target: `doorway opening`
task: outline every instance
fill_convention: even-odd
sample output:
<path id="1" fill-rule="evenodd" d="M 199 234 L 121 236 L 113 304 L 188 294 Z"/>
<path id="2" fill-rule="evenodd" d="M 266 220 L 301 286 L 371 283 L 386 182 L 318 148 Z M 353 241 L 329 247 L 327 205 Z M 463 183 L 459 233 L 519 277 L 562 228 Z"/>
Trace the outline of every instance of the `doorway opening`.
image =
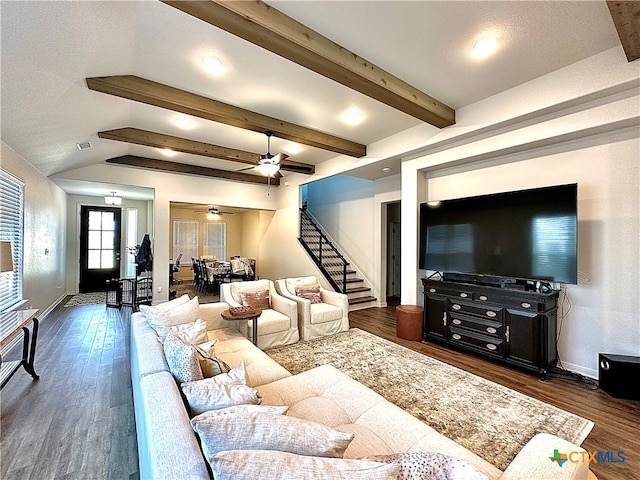
<path id="1" fill-rule="evenodd" d="M 401 201 L 386 204 L 386 241 L 387 246 L 386 261 L 387 283 L 386 288 L 388 305 L 399 305 L 401 292 Z"/>

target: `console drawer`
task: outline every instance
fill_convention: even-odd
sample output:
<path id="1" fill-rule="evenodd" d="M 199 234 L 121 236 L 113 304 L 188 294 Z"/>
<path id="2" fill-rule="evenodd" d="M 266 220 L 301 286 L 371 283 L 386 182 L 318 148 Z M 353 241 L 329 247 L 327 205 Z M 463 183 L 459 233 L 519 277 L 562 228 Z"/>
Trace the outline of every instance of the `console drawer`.
<path id="1" fill-rule="evenodd" d="M 495 292 L 490 291 L 479 293 L 475 293 L 473 297 L 476 301 L 504 305 L 502 306 L 517 308 L 524 311 L 543 312 L 547 309 L 554 308 L 556 305 L 555 299 L 548 299 L 540 300 L 533 295 L 529 295 L 525 293 L 512 292 L 506 293 L 501 290 Z"/>
<path id="2" fill-rule="evenodd" d="M 458 302 L 454 299 L 451 299 L 451 314 L 458 313 L 464 313 L 491 319 L 501 322 L 502 320 L 503 308 L 499 306 L 487 304 L 487 305 L 476 303 L 472 304 L 463 302 Z"/>
<path id="3" fill-rule="evenodd" d="M 471 291 L 447 288 L 443 288 L 439 286 L 430 285 L 425 288 L 425 293 L 431 295 L 435 294 L 439 295 L 443 295 L 449 297 L 455 297 L 472 300 L 473 295 Z"/>
<path id="4" fill-rule="evenodd" d="M 488 354 L 500 356 L 503 356 L 504 348 L 504 342 L 500 339 L 458 327 L 450 326 L 448 329 L 448 339 L 451 343 L 474 347 L 475 349 L 479 349 Z"/>
<path id="5" fill-rule="evenodd" d="M 451 311 L 450 314 L 449 325 L 457 327 L 463 327 L 485 335 L 488 335 L 493 337 L 502 338 L 504 329 L 502 321 L 496 321 L 490 318 L 486 318 L 474 316 L 466 315 L 465 314 Z"/>

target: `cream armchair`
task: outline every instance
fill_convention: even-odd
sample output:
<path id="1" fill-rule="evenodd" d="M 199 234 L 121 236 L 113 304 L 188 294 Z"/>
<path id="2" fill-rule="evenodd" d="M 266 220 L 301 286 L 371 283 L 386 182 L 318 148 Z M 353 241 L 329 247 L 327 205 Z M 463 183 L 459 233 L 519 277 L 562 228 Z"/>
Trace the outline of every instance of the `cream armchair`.
<path id="1" fill-rule="evenodd" d="M 285 345 L 297 342 L 299 338 L 296 303 L 278 294 L 275 288 L 273 281 L 265 279 L 260 280 L 228 283 L 221 284 L 220 299 L 224 302 L 228 303 L 231 308 L 243 305 L 259 306 L 258 304 L 268 299 L 268 308 L 262 308 L 262 313 L 257 320 L 257 327 L 258 337 L 257 346 L 262 349 Z M 247 321 L 246 326 L 241 330 L 249 339 L 253 340 L 252 326 L 251 321 Z"/>
<path id="2" fill-rule="evenodd" d="M 348 300 L 347 295 L 325 289 L 320 284 L 315 276 L 303 277 L 289 278 L 276 280 L 276 287 L 279 293 L 285 297 L 295 301 L 297 305 L 299 333 L 302 340 L 308 340 L 349 330 L 348 309 Z M 319 290 L 320 302 L 316 303 L 307 298 L 302 298 L 300 294 L 312 298 L 316 295 L 315 290 Z M 311 290 L 307 287 L 317 287 Z"/>

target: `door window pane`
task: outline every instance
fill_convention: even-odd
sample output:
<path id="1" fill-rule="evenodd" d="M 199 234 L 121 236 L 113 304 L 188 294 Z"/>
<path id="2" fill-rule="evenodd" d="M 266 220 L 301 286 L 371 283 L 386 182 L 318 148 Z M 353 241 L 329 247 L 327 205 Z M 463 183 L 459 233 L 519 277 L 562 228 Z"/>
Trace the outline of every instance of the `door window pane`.
<path id="1" fill-rule="evenodd" d="M 102 232 L 102 244 L 101 248 L 104 249 L 113 249 L 114 243 L 114 232 L 112 231 L 108 231 L 106 232 Z"/>
<path id="2" fill-rule="evenodd" d="M 100 251 L 98 250 L 89 250 L 88 255 L 88 268 L 91 269 L 99 269 L 100 267 Z"/>
<path id="3" fill-rule="evenodd" d="M 88 240 L 88 248 L 91 249 L 100 249 L 101 243 L 101 236 L 99 231 L 89 231 Z"/>
<path id="4" fill-rule="evenodd" d="M 113 251 L 111 250 L 101 250 L 101 268 L 113 268 L 114 264 L 113 257 Z"/>
<path id="5" fill-rule="evenodd" d="M 101 229 L 102 217 L 102 212 L 96 211 L 90 211 L 89 214 L 89 230 L 99 230 Z"/>

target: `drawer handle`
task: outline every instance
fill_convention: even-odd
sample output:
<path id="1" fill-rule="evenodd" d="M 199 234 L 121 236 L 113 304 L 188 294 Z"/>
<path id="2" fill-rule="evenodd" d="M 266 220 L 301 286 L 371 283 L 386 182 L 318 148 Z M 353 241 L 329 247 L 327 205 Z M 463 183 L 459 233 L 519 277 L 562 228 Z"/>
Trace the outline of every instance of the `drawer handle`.
<path id="1" fill-rule="evenodd" d="M 488 344 L 486 345 L 487 349 L 494 351 L 497 349 L 497 346 L 493 344 Z"/>
<path id="2" fill-rule="evenodd" d="M 488 311 L 487 310 L 486 315 L 491 318 L 495 318 L 497 315 L 498 314 L 494 311 Z"/>
<path id="3" fill-rule="evenodd" d="M 497 329 L 493 327 L 487 327 L 486 330 L 488 333 L 495 334 L 497 331 Z"/>
<path id="4" fill-rule="evenodd" d="M 460 310 L 462 307 L 461 306 L 457 304 L 453 304 L 452 307 L 455 310 Z"/>
<path id="5" fill-rule="evenodd" d="M 482 296 L 479 296 L 479 300 L 485 301 L 489 298 L 488 297 L 484 295 L 480 295 Z"/>
<path id="6" fill-rule="evenodd" d="M 458 319 L 454 319 L 453 318 L 452 323 L 456 325 L 460 325 L 463 323 Z"/>
<path id="7" fill-rule="evenodd" d="M 527 302 L 523 302 L 522 304 L 521 302 L 521 306 L 524 308 L 530 308 L 531 306 L 531 304 Z"/>
<path id="8" fill-rule="evenodd" d="M 460 293 L 459 296 L 463 298 L 467 298 L 468 296 L 468 294 L 466 293 Z"/>
<path id="9" fill-rule="evenodd" d="M 436 289 L 434 288 L 430 288 L 429 291 L 431 293 L 435 293 L 436 291 Z"/>
<path id="10" fill-rule="evenodd" d="M 452 337 L 455 340 L 460 340 L 462 338 L 461 335 L 457 334 L 453 334 Z"/>

